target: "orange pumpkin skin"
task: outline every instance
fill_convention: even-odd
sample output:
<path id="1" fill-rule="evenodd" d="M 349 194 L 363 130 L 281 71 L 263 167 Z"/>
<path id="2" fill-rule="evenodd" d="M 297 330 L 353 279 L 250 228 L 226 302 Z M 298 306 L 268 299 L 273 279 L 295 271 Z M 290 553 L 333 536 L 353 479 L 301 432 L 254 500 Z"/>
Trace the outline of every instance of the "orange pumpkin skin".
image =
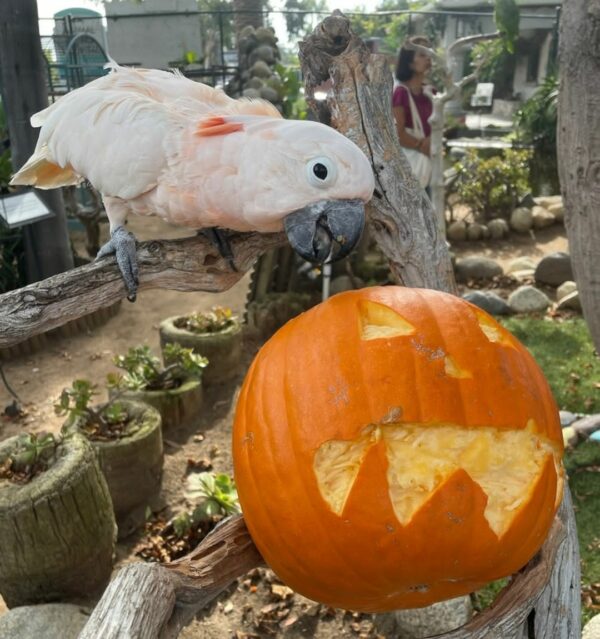
<path id="1" fill-rule="evenodd" d="M 562 495 L 562 437 L 557 408 L 546 381 L 531 355 L 515 338 L 480 309 L 452 295 L 422 289 L 379 287 L 339 294 L 286 324 L 261 349 L 246 376 L 237 406 L 233 437 L 234 472 L 244 517 L 253 540 L 270 567 L 294 590 L 312 599 L 335 607 L 371 612 L 422 606 L 471 592 L 492 580 L 514 573 L 532 558 L 546 537 Z M 538 473 L 530 482 L 523 502 L 505 517 L 513 517 L 501 534 L 496 534 L 488 521 L 486 505 L 494 499 L 460 467 L 435 486 L 413 515 L 402 525 L 392 505 L 389 478 L 390 456 L 386 437 L 399 425 L 409 424 L 416 442 L 417 435 L 436 436 L 443 424 L 459 437 L 478 437 L 480 432 L 500 446 L 506 437 L 523 437 L 528 446 L 544 446 Z M 326 500 L 315 470 L 318 451 L 336 442 L 356 442 L 369 428 L 373 434 L 339 515 Z M 397 335 L 383 324 L 397 316 L 413 328 L 411 334 Z"/>

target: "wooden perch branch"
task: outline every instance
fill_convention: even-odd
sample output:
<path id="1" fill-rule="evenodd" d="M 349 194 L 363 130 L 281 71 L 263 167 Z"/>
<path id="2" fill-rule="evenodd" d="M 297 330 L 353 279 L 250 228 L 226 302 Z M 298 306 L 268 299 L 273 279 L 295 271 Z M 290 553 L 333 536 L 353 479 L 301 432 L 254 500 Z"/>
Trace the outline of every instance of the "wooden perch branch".
<path id="1" fill-rule="evenodd" d="M 97 261 L 0 296 L 0 348 L 8 347 L 40 333 L 45 332 L 125 298 L 126 292 L 114 256 Z M 142 242 L 137 249 L 140 272 L 140 289 L 163 288 L 185 291 L 199 291 L 218 292 L 228 289 L 238 281 L 262 253 L 286 242 L 283 234 L 262 235 L 237 233 L 229 236 L 238 272 L 233 271 L 206 239 L 201 236 L 172 240 Z"/>
<path id="2" fill-rule="evenodd" d="M 136 562 L 121 569 L 106 590 L 80 635 L 78 639 L 123 639 L 173 639 L 192 618 L 235 580 L 253 568 L 263 564 L 263 560 L 248 534 L 243 518 L 237 516 L 226 520 L 211 532 L 196 549 L 184 557 L 165 566 Z"/>

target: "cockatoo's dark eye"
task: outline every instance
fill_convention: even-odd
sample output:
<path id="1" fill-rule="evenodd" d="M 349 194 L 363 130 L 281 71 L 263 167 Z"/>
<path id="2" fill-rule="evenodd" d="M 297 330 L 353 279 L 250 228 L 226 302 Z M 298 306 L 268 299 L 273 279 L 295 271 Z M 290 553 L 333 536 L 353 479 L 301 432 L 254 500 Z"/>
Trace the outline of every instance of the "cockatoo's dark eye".
<path id="1" fill-rule="evenodd" d="M 316 177 L 321 180 L 325 180 L 327 178 L 328 172 L 327 168 L 324 164 L 320 163 L 316 163 L 313 167 L 313 172 Z"/>
<path id="2" fill-rule="evenodd" d="M 334 162 L 327 157 L 321 156 L 310 160 L 306 165 L 307 173 L 307 177 L 310 184 L 317 187 L 322 188 L 329 186 L 334 183 L 337 175 Z"/>

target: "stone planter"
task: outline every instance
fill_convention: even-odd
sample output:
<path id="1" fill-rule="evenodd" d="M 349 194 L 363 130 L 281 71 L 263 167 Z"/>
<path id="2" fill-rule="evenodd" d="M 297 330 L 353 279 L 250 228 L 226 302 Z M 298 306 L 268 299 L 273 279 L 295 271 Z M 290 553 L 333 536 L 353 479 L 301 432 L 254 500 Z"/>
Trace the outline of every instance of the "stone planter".
<path id="1" fill-rule="evenodd" d="M 222 331 L 214 333 L 195 333 L 175 325 L 178 320 L 182 320 L 184 316 L 168 318 L 161 323 L 159 328 L 161 349 L 168 343 L 177 343 L 186 348 L 192 348 L 194 352 L 208 358 L 209 363 L 203 373 L 203 383 L 207 385 L 226 382 L 236 377 L 239 373 L 242 353 L 242 333 L 240 324 L 235 324 Z"/>
<path id="2" fill-rule="evenodd" d="M 162 432 L 166 433 L 188 423 L 199 416 L 203 400 L 202 380 L 195 378 L 191 378 L 183 381 L 179 387 L 166 390 L 130 390 L 123 392 L 109 388 L 109 397 L 113 398 L 117 394 L 124 400 L 142 402 L 155 408 L 160 414 L 162 421 Z"/>
<path id="3" fill-rule="evenodd" d="M 159 492 L 161 483 L 163 464 L 163 451 L 161 421 L 161 415 L 154 407 L 126 399 L 118 400 L 127 411 L 142 426 L 132 434 L 115 440 L 101 441 L 90 440 L 106 480 L 111 497 L 118 530 L 119 540 L 127 537 L 145 522 L 145 509 Z"/>
<path id="4" fill-rule="evenodd" d="M 6 480 L 0 480 L 0 592 L 8 607 L 13 607 L 56 600 L 69 600 L 99 594 L 110 580 L 116 527 L 109 491 L 93 450 L 87 439 L 77 433 L 60 444 L 56 460 L 51 467 L 22 486 Z M 5 458 L 16 444 L 17 436 L 0 442 L 0 459 Z"/>

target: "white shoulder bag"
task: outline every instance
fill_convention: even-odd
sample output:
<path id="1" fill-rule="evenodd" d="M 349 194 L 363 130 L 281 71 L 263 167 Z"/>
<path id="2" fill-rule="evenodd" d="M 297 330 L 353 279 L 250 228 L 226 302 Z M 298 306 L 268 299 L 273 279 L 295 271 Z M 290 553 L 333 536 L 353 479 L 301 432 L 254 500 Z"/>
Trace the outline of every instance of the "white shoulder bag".
<path id="1" fill-rule="evenodd" d="M 431 178 L 432 168 L 431 159 L 426 155 L 415 149 L 401 147 L 408 160 L 414 174 L 423 188 L 428 186 Z M 407 133 L 418 139 L 424 139 L 425 137 L 423 126 L 420 115 L 418 111 L 410 90 L 406 85 L 401 85 L 406 88 L 409 98 L 409 102 L 413 127 L 411 128 L 406 128 Z"/>

